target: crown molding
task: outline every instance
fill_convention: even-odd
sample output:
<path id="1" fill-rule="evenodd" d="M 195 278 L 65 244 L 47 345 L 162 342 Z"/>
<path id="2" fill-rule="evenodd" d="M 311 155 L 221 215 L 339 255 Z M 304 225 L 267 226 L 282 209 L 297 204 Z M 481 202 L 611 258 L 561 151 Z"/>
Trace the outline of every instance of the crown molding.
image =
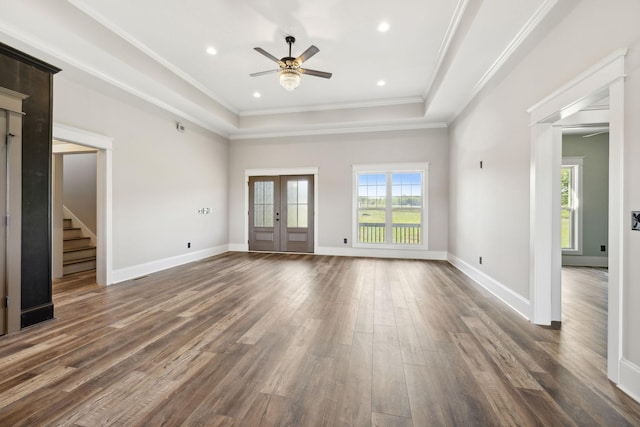
<path id="1" fill-rule="evenodd" d="M 507 46 L 475 85 L 466 101 L 462 103 L 448 122 L 449 123 L 454 121 L 497 73 L 539 24 L 557 4 L 559 0 L 546 0 L 536 11 L 515 36 L 507 45 Z"/>
<path id="2" fill-rule="evenodd" d="M 532 17 L 525 24 L 507 46 L 472 89 L 471 98 L 476 96 L 502 67 L 524 41 L 534 30 L 542 20 L 553 8 L 558 2 L 558 0 L 546 0 L 536 11 Z"/>
<path id="3" fill-rule="evenodd" d="M 241 111 L 238 115 L 241 117 L 245 117 L 267 115 L 288 114 L 297 113 L 323 111 L 350 109 L 354 109 L 400 105 L 424 103 L 424 98 L 417 96 L 413 97 L 384 99 L 370 101 L 347 103 L 323 104 L 290 108 L 279 108 L 259 110 L 249 110 Z"/>
<path id="4" fill-rule="evenodd" d="M 459 25 L 461 22 L 467 7 L 469 0 L 458 0 L 455 10 L 444 37 L 441 44 L 438 54 L 435 68 L 423 94 L 423 98 L 426 100 L 438 75 L 441 71 L 441 68 L 450 46 L 457 32 Z"/>
<path id="5" fill-rule="evenodd" d="M 229 136 L 229 140 L 260 139 L 290 137 L 344 134 L 393 131 L 447 128 L 447 124 L 439 122 L 435 123 L 431 122 L 427 122 L 422 120 L 401 120 L 382 123 L 371 124 L 353 123 L 345 123 L 340 125 L 332 124 L 319 127 L 290 129 L 273 129 L 266 131 L 237 132 L 233 133 Z"/>
<path id="6" fill-rule="evenodd" d="M 177 76 L 197 89 L 230 111 L 237 115 L 238 110 L 215 94 L 205 86 L 180 68 L 169 61 L 155 51 L 127 32 L 81 0 L 66 0 L 71 4 L 78 9 L 142 52 L 169 70 Z"/>

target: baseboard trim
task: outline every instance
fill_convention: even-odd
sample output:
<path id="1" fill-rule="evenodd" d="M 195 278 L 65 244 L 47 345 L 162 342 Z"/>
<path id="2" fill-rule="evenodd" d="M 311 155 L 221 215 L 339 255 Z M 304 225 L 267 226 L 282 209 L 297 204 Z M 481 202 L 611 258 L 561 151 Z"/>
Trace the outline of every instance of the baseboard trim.
<path id="1" fill-rule="evenodd" d="M 623 358 L 620 360 L 620 376 L 619 374 L 620 382 L 618 387 L 636 401 L 640 402 L 640 367 L 629 361 Z"/>
<path id="2" fill-rule="evenodd" d="M 409 250 L 377 249 L 359 248 L 321 247 L 317 247 L 315 253 L 319 255 L 338 256 L 360 257 L 383 258 L 406 259 L 437 260 L 447 260 L 447 252 L 443 251 L 431 251 Z"/>
<path id="3" fill-rule="evenodd" d="M 248 252 L 249 248 L 248 249 L 248 244 L 229 244 L 228 246 L 228 250 L 234 252 Z"/>
<path id="4" fill-rule="evenodd" d="M 176 256 L 120 269 L 112 271 L 113 284 L 119 283 L 139 277 L 185 264 L 213 256 L 229 251 L 229 245 L 221 245 L 216 247 L 192 252 Z"/>
<path id="5" fill-rule="evenodd" d="M 508 287 L 467 263 L 449 252 L 447 259 L 450 263 L 459 270 L 478 284 L 495 296 L 504 303 L 526 319 L 530 321 L 531 306 L 529 300 L 516 293 Z"/>
<path id="6" fill-rule="evenodd" d="M 596 267 L 608 267 L 608 257 L 604 256 L 582 256 L 562 255 L 562 266 L 573 266 Z"/>
<path id="7" fill-rule="evenodd" d="M 343 248 L 339 247 L 325 247 L 319 246 L 314 248 L 314 254 L 318 255 L 356 257 L 384 258 L 403 259 L 438 260 L 447 260 L 447 252 L 443 251 L 398 250 L 388 249 L 380 249 L 358 248 L 347 247 Z M 248 244 L 229 244 L 229 251 L 238 252 L 249 252 Z"/>
<path id="8" fill-rule="evenodd" d="M 39 323 L 48 320 L 53 319 L 54 315 L 54 304 L 51 302 L 39 306 L 33 307 L 26 309 L 21 312 L 21 328 L 25 328 Z"/>

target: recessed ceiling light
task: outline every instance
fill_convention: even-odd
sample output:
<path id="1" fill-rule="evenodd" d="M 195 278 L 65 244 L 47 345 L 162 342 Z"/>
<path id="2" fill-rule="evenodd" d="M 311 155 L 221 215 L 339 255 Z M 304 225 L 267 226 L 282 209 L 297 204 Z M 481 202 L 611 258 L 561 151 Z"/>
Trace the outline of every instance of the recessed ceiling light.
<path id="1" fill-rule="evenodd" d="M 206 52 L 211 55 L 216 55 L 218 53 L 216 49 L 212 46 L 208 46 L 210 47 L 207 47 Z"/>
<path id="2" fill-rule="evenodd" d="M 378 84 L 376 85 L 381 87 L 386 85 L 386 81 L 382 80 L 380 80 L 376 83 Z"/>
<path id="3" fill-rule="evenodd" d="M 253 97 L 255 98 L 259 98 L 261 97 L 261 93 L 260 93 L 256 91 L 256 92 L 253 93 Z"/>
<path id="4" fill-rule="evenodd" d="M 377 30 L 380 32 L 387 32 L 390 28 L 390 26 L 388 22 L 384 21 L 378 25 Z"/>

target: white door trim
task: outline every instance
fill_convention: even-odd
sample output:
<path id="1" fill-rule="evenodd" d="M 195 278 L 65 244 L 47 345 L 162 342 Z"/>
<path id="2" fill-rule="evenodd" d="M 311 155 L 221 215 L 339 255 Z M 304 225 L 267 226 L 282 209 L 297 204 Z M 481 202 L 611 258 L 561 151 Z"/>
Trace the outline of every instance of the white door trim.
<path id="1" fill-rule="evenodd" d="M 530 115 L 532 151 L 531 161 L 530 276 L 530 298 L 532 309 L 531 318 L 534 323 L 547 325 L 561 318 L 560 283 L 561 254 L 559 233 L 560 229 L 559 186 L 559 172 L 561 151 L 561 129 L 552 125 L 608 95 L 610 105 L 609 176 L 609 254 L 608 319 L 608 357 L 607 374 L 612 381 L 619 383 L 620 363 L 622 352 L 622 322 L 623 310 L 621 297 L 623 288 L 623 214 L 624 164 L 623 160 L 624 138 L 624 86 L 626 49 L 619 49 L 528 110 Z"/>
<path id="2" fill-rule="evenodd" d="M 59 140 L 86 146 L 98 149 L 97 156 L 97 213 L 96 220 L 97 236 L 96 255 L 96 282 L 101 285 L 109 285 L 113 283 L 113 272 L 112 241 L 113 237 L 112 222 L 112 154 L 113 138 L 58 123 L 53 123 L 53 138 Z"/>

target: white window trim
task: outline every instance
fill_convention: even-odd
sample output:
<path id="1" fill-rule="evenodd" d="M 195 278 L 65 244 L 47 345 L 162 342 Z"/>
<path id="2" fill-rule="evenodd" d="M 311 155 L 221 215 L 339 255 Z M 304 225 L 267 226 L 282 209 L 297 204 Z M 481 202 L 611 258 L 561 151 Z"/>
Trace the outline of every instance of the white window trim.
<path id="1" fill-rule="evenodd" d="M 562 167 L 569 166 L 577 166 L 577 171 L 574 184 L 577 201 L 577 205 L 575 209 L 577 220 L 577 225 L 575 228 L 575 235 L 576 247 L 573 249 L 562 249 L 562 255 L 570 255 L 579 256 L 583 254 L 583 192 L 583 157 L 562 157 Z"/>
<path id="2" fill-rule="evenodd" d="M 357 165 L 352 165 L 352 247 L 357 248 L 407 250 L 428 250 L 428 220 L 429 216 L 428 208 L 429 168 L 429 163 L 425 162 L 413 162 L 411 163 L 367 164 Z M 422 233 L 420 245 L 408 245 L 360 243 L 358 237 L 358 182 L 357 178 L 359 173 L 389 173 L 401 172 L 421 172 L 423 177 L 422 188 L 422 212 L 421 231 Z"/>

